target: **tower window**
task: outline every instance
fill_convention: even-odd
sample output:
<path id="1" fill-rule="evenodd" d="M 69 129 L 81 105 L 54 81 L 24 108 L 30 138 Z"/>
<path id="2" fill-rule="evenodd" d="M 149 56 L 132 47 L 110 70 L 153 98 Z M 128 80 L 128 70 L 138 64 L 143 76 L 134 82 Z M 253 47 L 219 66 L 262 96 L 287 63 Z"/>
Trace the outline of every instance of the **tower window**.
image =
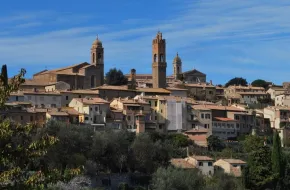
<path id="1" fill-rule="evenodd" d="M 179 72 L 179 67 L 177 67 L 177 74 L 179 74 L 180 70 Z"/>
<path id="2" fill-rule="evenodd" d="M 154 54 L 154 62 L 157 62 L 157 56 L 158 55 Z"/>
<path id="3" fill-rule="evenodd" d="M 160 62 L 164 62 L 164 55 L 162 54 L 160 54 Z"/>
<path id="4" fill-rule="evenodd" d="M 92 59 L 93 63 L 95 63 L 95 53 L 93 53 L 92 57 L 93 61 Z"/>
<path id="5" fill-rule="evenodd" d="M 101 59 L 102 57 L 101 53 L 98 53 L 98 59 Z"/>
<path id="6" fill-rule="evenodd" d="M 94 88 L 95 86 L 95 76 L 93 74 L 91 77 L 91 88 Z"/>

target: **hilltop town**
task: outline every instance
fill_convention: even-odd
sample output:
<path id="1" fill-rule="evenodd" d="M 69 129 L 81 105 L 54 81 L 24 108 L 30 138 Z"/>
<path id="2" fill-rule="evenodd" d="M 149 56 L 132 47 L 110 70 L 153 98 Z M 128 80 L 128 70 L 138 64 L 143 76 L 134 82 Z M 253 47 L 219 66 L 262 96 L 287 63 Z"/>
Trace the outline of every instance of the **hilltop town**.
<path id="1" fill-rule="evenodd" d="M 166 40 L 160 31 L 158 32 L 152 41 L 152 73 L 140 74 L 142 69 L 137 67 L 133 68 L 124 75 L 128 83 L 121 85 L 112 85 L 107 83 L 104 71 L 105 59 L 105 44 L 98 38 L 93 41 L 90 51 L 90 63 L 85 62 L 61 68 L 40 71 L 20 85 L 18 90 L 11 92 L 5 104 L 8 109 L 1 109 L 0 114 L 3 119 L 9 119 L 19 124 L 24 125 L 30 123 L 42 128 L 52 121 L 85 128 L 89 127 L 95 131 L 127 131 L 139 135 L 146 133 L 157 133 L 161 135 L 180 135 L 194 145 L 194 149 L 190 151 L 187 146 L 186 155 L 170 158 L 170 165 L 187 169 L 198 169 L 204 176 L 210 176 L 217 172 L 216 167 L 221 168 L 226 173 L 238 178 L 242 177 L 242 172 L 247 164 L 246 158 L 237 156 L 231 158 L 223 156 L 214 157 L 204 153 L 213 150 L 218 147 L 217 142 L 225 144 L 229 147 L 233 147 L 246 137 L 252 135 L 261 137 L 265 146 L 270 143 L 267 139 L 277 132 L 281 140 L 281 147 L 290 147 L 290 130 L 289 126 L 290 110 L 290 94 L 288 89 L 290 82 L 277 85 L 267 82 L 267 86 L 235 83 L 226 85 L 215 85 L 212 80 L 208 80 L 206 74 L 195 69 L 183 72 L 182 65 L 182 59 L 177 52 L 175 59 L 168 61 L 166 55 Z M 169 66 L 173 68 L 173 74 L 169 75 L 166 70 Z"/>

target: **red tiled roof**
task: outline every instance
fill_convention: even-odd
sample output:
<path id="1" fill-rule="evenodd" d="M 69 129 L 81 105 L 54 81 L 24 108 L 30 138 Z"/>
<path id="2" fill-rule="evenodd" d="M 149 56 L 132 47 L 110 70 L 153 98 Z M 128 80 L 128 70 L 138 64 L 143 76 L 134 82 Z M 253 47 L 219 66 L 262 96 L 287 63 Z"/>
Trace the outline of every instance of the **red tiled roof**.
<path id="1" fill-rule="evenodd" d="M 195 166 L 187 162 L 185 159 L 181 158 L 177 158 L 175 159 L 171 159 L 170 161 L 173 166 L 182 168 L 186 169 L 187 167 L 187 169 L 190 168 L 195 168 Z"/>
<path id="2" fill-rule="evenodd" d="M 207 156 L 190 156 L 193 158 L 199 161 L 212 161 L 213 159 Z"/>
<path id="3" fill-rule="evenodd" d="M 236 120 L 229 118 L 217 117 L 215 117 L 213 118 L 219 121 L 236 121 Z"/>

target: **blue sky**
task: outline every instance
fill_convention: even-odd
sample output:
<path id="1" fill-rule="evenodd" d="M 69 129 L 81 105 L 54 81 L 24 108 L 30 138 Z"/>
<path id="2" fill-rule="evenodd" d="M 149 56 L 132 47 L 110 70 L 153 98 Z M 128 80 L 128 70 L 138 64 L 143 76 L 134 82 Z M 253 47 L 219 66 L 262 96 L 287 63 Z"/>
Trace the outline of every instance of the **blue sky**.
<path id="1" fill-rule="evenodd" d="M 27 77 L 31 77 L 33 73 L 46 69 L 52 69 L 66 66 L 86 61 L 89 62 L 91 45 L 97 34 L 102 41 L 105 49 L 105 70 L 115 67 L 120 69 L 127 74 L 131 68 L 135 68 L 138 73 L 151 73 L 151 43 L 159 29 L 167 41 L 167 73 L 172 74 L 172 61 L 177 51 L 182 59 L 184 71 L 195 68 L 207 74 L 207 80 L 213 80 L 214 84 L 224 83 L 233 77 L 245 77 L 250 82 L 255 79 L 260 78 L 271 81 L 278 84 L 284 81 L 289 81 L 288 74 L 290 67 L 290 2 L 279 0 L 275 1 L 271 0 L 182 0 L 140 0 L 136 1 L 130 0 L 121 1 L 117 0 L 84 0 L 80 1 L 74 0 L 27 1 L 17 0 L 10 0 L 1 2 L 0 13 L 0 64 L 7 64 L 11 75 L 15 74 L 23 67 L 27 69 Z"/>

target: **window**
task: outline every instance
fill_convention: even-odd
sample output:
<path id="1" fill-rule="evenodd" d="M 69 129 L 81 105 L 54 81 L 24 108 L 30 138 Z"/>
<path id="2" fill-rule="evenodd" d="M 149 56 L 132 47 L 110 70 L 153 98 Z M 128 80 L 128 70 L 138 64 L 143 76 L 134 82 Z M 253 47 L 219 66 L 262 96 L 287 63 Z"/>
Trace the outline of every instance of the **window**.
<path id="1" fill-rule="evenodd" d="M 157 120 L 157 116 L 155 116 L 155 120 Z"/>
<path id="2" fill-rule="evenodd" d="M 53 108 L 56 108 L 56 104 L 51 104 L 52 109 Z"/>
<path id="3" fill-rule="evenodd" d="M 30 116 L 30 120 L 32 123 L 33 119 L 33 116 Z"/>
<path id="4" fill-rule="evenodd" d="M 236 128 L 239 128 L 239 124 L 236 124 Z"/>
<path id="5" fill-rule="evenodd" d="M 205 117 L 206 119 L 210 119 L 211 118 L 210 114 L 206 114 Z"/>
<path id="6" fill-rule="evenodd" d="M 162 54 L 160 54 L 160 62 L 164 62 L 165 60 L 164 59 L 164 55 Z"/>
<path id="7" fill-rule="evenodd" d="M 16 101 L 18 101 L 18 96 L 16 96 Z"/>
<path id="8" fill-rule="evenodd" d="M 66 100 L 68 100 L 68 96 L 66 96 Z"/>
<path id="9" fill-rule="evenodd" d="M 87 117 L 85 117 L 85 120 L 89 120 L 89 118 Z"/>
<path id="10" fill-rule="evenodd" d="M 208 162 L 208 166 L 212 166 L 212 162 Z"/>
<path id="11" fill-rule="evenodd" d="M 21 120 L 23 120 L 23 116 L 20 116 Z"/>
<path id="12" fill-rule="evenodd" d="M 80 98 L 81 98 L 81 95 L 77 96 Z"/>
<path id="13" fill-rule="evenodd" d="M 95 107 L 95 111 L 98 111 L 98 107 Z"/>
<path id="14" fill-rule="evenodd" d="M 213 94 L 213 92 L 211 91 L 209 91 L 209 94 Z"/>
<path id="15" fill-rule="evenodd" d="M 66 104 L 66 107 L 69 107 L 69 104 Z"/>
<path id="16" fill-rule="evenodd" d="M 203 162 L 199 162 L 199 166 L 203 166 Z"/>
<path id="17" fill-rule="evenodd" d="M 212 175 L 212 173 L 213 172 L 209 171 L 209 175 Z"/>
<path id="18" fill-rule="evenodd" d="M 192 128 L 195 128 L 195 124 L 192 124 Z"/>
<path id="19" fill-rule="evenodd" d="M 201 117 L 203 120 L 204 118 L 204 114 L 202 112 Z"/>
<path id="20" fill-rule="evenodd" d="M 191 119 L 192 121 L 194 117 L 195 116 L 191 115 Z"/>
<path id="21" fill-rule="evenodd" d="M 149 101 L 150 107 L 151 105 L 151 101 Z"/>
<path id="22" fill-rule="evenodd" d="M 92 111 L 92 107 L 90 107 L 90 111 Z"/>
<path id="23" fill-rule="evenodd" d="M 129 116 L 127 116 L 127 120 L 130 121 L 131 119 L 131 117 Z"/>
<path id="24" fill-rule="evenodd" d="M 207 128 L 207 124 L 204 124 L 204 128 Z"/>
<path id="25" fill-rule="evenodd" d="M 95 76 L 93 74 L 91 77 L 91 88 L 94 88 L 95 86 Z"/>
<path id="26" fill-rule="evenodd" d="M 162 125 L 159 125 L 159 129 L 162 129 Z"/>
<path id="27" fill-rule="evenodd" d="M 158 55 L 154 54 L 154 59 L 153 57 L 155 63 L 156 61 L 157 63 L 157 56 Z"/>
<path id="28" fill-rule="evenodd" d="M 235 115 L 235 120 L 239 120 L 240 119 L 239 115 Z"/>
<path id="29" fill-rule="evenodd" d="M 163 110 L 161 108 L 160 112 L 163 113 Z"/>
<path id="30" fill-rule="evenodd" d="M 155 101 L 155 107 L 157 107 L 157 101 Z"/>

